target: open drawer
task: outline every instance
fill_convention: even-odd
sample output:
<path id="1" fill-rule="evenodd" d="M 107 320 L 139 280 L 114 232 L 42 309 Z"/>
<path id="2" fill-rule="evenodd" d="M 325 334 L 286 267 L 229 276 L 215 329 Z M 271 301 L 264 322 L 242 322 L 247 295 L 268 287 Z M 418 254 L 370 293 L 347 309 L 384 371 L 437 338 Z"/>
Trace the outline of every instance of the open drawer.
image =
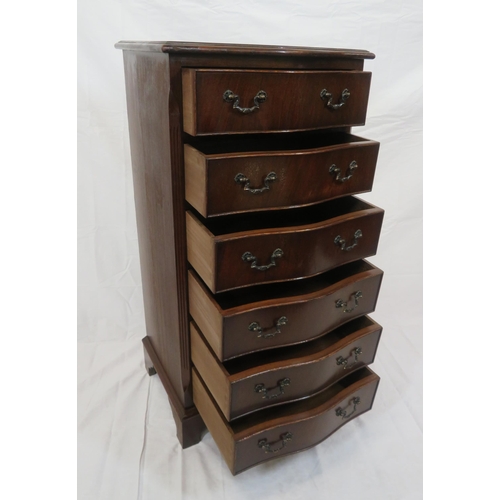
<path id="1" fill-rule="evenodd" d="M 257 353 L 223 363 L 216 359 L 195 324 L 191 322 L 191 360 L 204 381 L 228 422 L 257 410 L 313 396 L 332 385 L 355 369 L 373 362 L 382 331 L 382 327 L 366 316 L 362 316 L 313 341 L 276 350 Z"/>
<path id="2" fill-rule="evenodd" d="M 306 449 L 319 443 L 352 419 L 371 409 L 379 382 L 379 377 L 367 367 L 362 367 L 321 393 L 312 398 L 262 410 L 228 423 L 218 408 L 196 370 L 193 369 L 193 388 L 194 402 L 209 431 L 212 435 L 232 473 L 236 474 L 271 459 Z"/>
<path id="3" fill-rule="evenodd" d="M 349 196 L 317 205 L 287 211 L 286 216 L 280 211 L 260 212 L 200 220 L 192 211 L 186 212 L 188 260 L 213 293 L 264 283 L 295 280 L 316 275 L 348 262 L 368 257 L 376 253 L 384 214 L 383 210 L 355 197 Z"/>

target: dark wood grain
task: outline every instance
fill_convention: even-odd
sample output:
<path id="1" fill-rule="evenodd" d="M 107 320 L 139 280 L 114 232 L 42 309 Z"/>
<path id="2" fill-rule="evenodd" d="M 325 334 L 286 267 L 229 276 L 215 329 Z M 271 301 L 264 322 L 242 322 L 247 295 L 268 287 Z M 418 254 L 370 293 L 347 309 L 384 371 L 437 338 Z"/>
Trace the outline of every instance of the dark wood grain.
<path id="1" fill-rule="evenodd" d="M 190 288 L 190 295 L 200 292 L 204 294 L 216 315 L 207 314 L 207 308 L 200 307 L 193 302 L 191 309 L 191 314 L 208 341 L 216 356 L 222 361 L 253 352 L 262 351 L 299 343 L 314 339 L 347 322 L 362 315 L 371 313 L 375 310 L 383 275 L 382 271 L 366 261 L 356 261 L 316 277 L 295 282 L 261 286 L 213 296 L 193 272 Z M 283 316 L 287 318 L 287 323 L 279 329 L 281 333 L 266 337 L 250 330 L 248 326 L 256 322 L 263 328 L 265 336 L 276 331 L 275 325 L 277 320 Z M 358 306 L 346 313 L 335 305 L 338 300 L 347 301 L 350 307 L 354 307 L 353 296 L 358 291 L 362 292 L 362 298 L 358 299 Z"/>
<path id="2" fill-rule="evenodd" d="M 169 53 L 177 53 L 193 55 L 206 54 L 213 56 L 218 55 L 231 54 L 249 56 L 253 57 L 264 54 L 276 57 L 291 56 L 321 57 L 328 56 L 336 58 L 357 59 L 371 59 L 376 58 L 374 54 L 366 50 L 346 49 L 337 49 L 322 47 L 313 47 L 291 46 L 244 44 L 211 43 L 173 41 L 151 41 L 147 42 L 139 41 L 120 41 L 115 44 L 116 48 L 124 50 L 151 51 Z"/>
<path id="3" fill-rule="evenodd" d="M 172 399 L 177 399 L 186 408 L 192 407 L 187 319 L 186 250 L 185 242 L 184 187 L 183 151 L 181 144 L 180 78 L 174 79 L 175 65 L 170 64 L 169 58 L 163 54 L 130 52 L 126 51 L 124 55 L 128 112 L 136 210 L 147 333 L 153 348 L 170 381 L 166 389 Z"/>
<path id="4" fill-rule="evenodd" d="M 221 134 L 230 133 L 270 132 L 315 129 L 361 125 L 365 123 L 371 76 L 370 72 L 346 71 L 295 71 L 184 69 L 183 74 L 183 85 L 186 90 L 183 95 L 184 115 L 184 130 L 191 135 Z M 261 89 L 267 93 L 267 100 L 260 104 L 260 108 L 251 113 L 245 114 L 233 108 L 232 104 L 223 100 L 223 95 L 228 89 L 239 96 L 241 107 L 253 107 L 254 98 Z M 320 96 L 321 90 L 326 89 L 334 96 L 335 104 L 339 101 L 342 91 L 347 88 L 350 92 L 350 97 L 340 109 L 331 110 Z"/>
<path id="5" fill-rule="evenodd" d="M 371 191 L 380 144 L 348 134 L 331 132 L 327 134 L 301 135 L 293 137 L 273 136 L 247 136 L 242 140 L 233 141 L 229 140 L 200 142 L 192 146 L 186 145 L 185 163 L 186 173 L 194 180 L 192 188 L 186 191 L 186 199 L 205 217 L 260 210 L 292 208 L 317 203 L 347 195 Z M 245 184 L 236 182 L 235 178 L 239 173 L 249 179 L 250 188 L 264 188 L 266 176 L 275 172 L 277 179 L 268 183 L 269 190 L 254 193 L 244 189 Z M 340 179 L 329 169 L 333 165 L 340 169 Z M 349 167 L 354 160 L 357 167 L 350 172 Z"/>

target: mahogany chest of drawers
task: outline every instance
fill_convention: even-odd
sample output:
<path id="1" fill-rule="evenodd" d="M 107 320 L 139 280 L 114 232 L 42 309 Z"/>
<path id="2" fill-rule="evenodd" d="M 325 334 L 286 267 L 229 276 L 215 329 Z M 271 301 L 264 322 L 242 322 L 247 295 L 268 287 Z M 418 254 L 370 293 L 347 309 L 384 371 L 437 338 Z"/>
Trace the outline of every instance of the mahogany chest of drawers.
<path id="1" fill-rule="evenodd" d="M 336 49 L 164 42 L 120 42 L 116 46 L 123 50 L 135 196 L 147 333 L 143 341 L 149 374 L 158 374 L 168 394 L 182 447 L 196 444 L 207 426 L 233 474 L 270 459 L 311 447 L 331 435 L 336 429 L 371 408 L 380 378 L 367 366 L 374 360 L 382 328 L 367 315 L 375 309 L 383 272 L 364 259 L 376 253 L 384 211 L 353 195 L 371 190 L 380 144 L 351 134 L 351 128 L 365 123 L 371 75 L 363 70 L 364 60 L 375 56 L 367 51 Z"/>

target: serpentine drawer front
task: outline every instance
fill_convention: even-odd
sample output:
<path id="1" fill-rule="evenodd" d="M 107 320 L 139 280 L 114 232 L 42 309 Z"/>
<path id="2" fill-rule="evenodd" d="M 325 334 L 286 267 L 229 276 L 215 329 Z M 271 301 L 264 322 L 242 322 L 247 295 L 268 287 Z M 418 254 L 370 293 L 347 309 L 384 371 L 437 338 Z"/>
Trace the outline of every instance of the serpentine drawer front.
<path id="1" fill-rule="evenodd" d="M 189 210 L 186 218 L 187 232 L 188 260 L 213 293 L 256 284 L 284 281 L 313 276 L 342 264 L 376 254 L 384 211 L 355 197 L 347 197 L 321 204 L 289 211 L 284 218 L 280 212 L 248 214 L 242 218 L 235 216 L 206 220 L 204 224 Z"/>
<path id="2" fill-rule="evenodd" d="M 231 471 L 236 474 L 258 464 L 280 456 L 306 449 L 322 441 L 346 423 L 371 409 L 380 378 L 367 367 L 362 367 L 316 396 L 303 400 L 260 411 L 228 423 L 219 410 L 197 371 L 193 368 L 193 390 L 195 403 Z"/>
<path id="3" fill-rule="evenodd" d="M 285 284 L 278 284 L 212 295 L 193 271 L 189 271 L 189 305 L 191 314 L 217 358 L 222 361 L 244 354 L 302 342 L 316 338 L 357 317 L 374 311 L 383 275 L 382 271 L 366 261 L 357 261 L 309 279 Z"/>
<path id="4" fill-rule="evenodd" d="M 312 342 L 273 352 L 260 353 L 221 364 L 212 354 L 208 345 L 195 324 L 191 322 L 191 344 L 192 360 L 194 365 L 210 391 L 219 408 L 228 421 L 260 409 L 312 396 L 320 392 L 361 366 L 368 365 L 373 362 L 381 333 L 382 327 L 366 316 L 362 316 Z"/>
<path id="5" fill-rule="evenodd" d="M 184 69 L 182 73 L 184 130 L 191 135 L 286 131 L 364 125 L 365 121 L 371 77 L 371 73 L 355 71 L 289 71 L 193 69 Z"/>
<path id="6" fill-rule="evenodd" d="M 184 153 L 186 184 L 186 200 L 204 217 L 259 210 L 288 208 L 313 204 L 347 195 L 371 191 L 380 143 L 347 134 L 317 133 L 313 134 L 295 134 L 290 138 L 274 134 L 264 137 L 252 135 L 223 140 L 214 138 L 184 145 Z"/>
<path id="7" fill-rule="evenodd" d="M 167 393 L 182 448 L 198 444 L 208 428 L 233 474 L 271 459 L 316 445 L 354 418 L 371 409 L 380 378 L 366 366 L 374 362 L 382 327 L 366 315 L 375 311 L 384 272 L 363 259 L 376 254 L 385 211 L 353 195 L 372 191 L 380 143 L 352 134 L 351 127 L 365 124 L 372 73 L 364 71 L 364 61 L 375 56 L 364 50 L 176 42 L 121 42 L 115 45 L 123 50 L 134 188 L 147 336 L 143 338 L 146 369 L 151 376 L 157 373 Z M 335 473 L 336 461 L 332 460 L 327 474 Z"/>

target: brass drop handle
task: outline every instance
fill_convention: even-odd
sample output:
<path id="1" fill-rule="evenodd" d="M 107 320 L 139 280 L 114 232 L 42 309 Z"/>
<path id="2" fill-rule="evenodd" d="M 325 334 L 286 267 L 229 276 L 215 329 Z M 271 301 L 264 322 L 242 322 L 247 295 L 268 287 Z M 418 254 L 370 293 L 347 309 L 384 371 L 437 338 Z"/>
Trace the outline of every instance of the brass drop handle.
<path id="1" fill-rule="evenodd" d="M 250 188 L 250 181 L 244 174 L 240 173 L 237 174 L 234 179 L 236 183 L 242 184 L 244 185 L 243 189 L 251 194 L 260 194 L 270 189 L 269 183 L 277 180 L 278 178 L 276 172 L 271 172 L 264 178 L 264 186 L 260 188 Z"/>
<path id="2" fill-rule="evenodd" d="M 350 353 L 348 357 L 346 359 L 342 356 L 337 357 L 336 362 L 337 360 L 337 365 L 341 366 L 342 364 L 344 370 L 349 369 L 356 364 L 358 360 L 358 355 L 359 357 L 362 353 L 362 349 L 359 347 L 355 347 Z M 353 357 L 354 355 L 354 360 L 353 362 L 349 364 L 348 362 L 349 358 Z"/>
<path id="3" fill-rule="evenodd" d="M 353 397 L 349 402 L 345 409 L 340 408 L 336 409 L 336 416 L 340 416 L 343 418 L 341 419 L 346 419 L 350 417 L 356 410 L 357 406 L 361 403 L 361 399 L 358 397 Z M 353 407 L 353 408 L 350 413 L 347 413 L 347 409 L 352 403 Z"/>
<path id="4" fill-rule="evenodd" d="M 223 100 L 230 103 L 233 103 L 233 108 L 244 114 L 248 114 L 253 112 L 259 108 L 259 104 L 266 101 L 267 97 L 267 93 L 261 89 L 254 98 L 254 106 L 247 108 L 243 108 L 239 106 L 240 98 L 239 96 L 230 90 L 226 90 L 223 95 Z"/>
<path id="5" fill-rule="evenodd" d="M 279 248 L 274 250 L 271 256 L 271 262 L 266 265 L 257 265 L 257 259 L 254 255 L 249 252 L 245 252 L 242 256 L 242 260 L 247 262 L 251 262 L 251 268 L 259 271 L 263 271 L 267 270 L 272 267 L 276 266 L 275 259 L 283 257 L 284 251 Z"/>
<path id="6" fill-rule="evenodd" d="M 333 97 L 331 93 L 324 89 L 320 92 L 321 99 L 328 101 L 326 105 L 329 108 L 335 110 L 339 109 L 345 105 L 350 96 L 350 92 L 347 88 L 342 91 L 338 104 L 333 104 Z"/>
<path id="7" fill-rule="evenodd" d="M 287 316 L 281 316 L 274 324 L 275 331 L 264 333 L 264 329 L 260 326 L 259 322 L 253 322 L 248 325 L 248 330 L 258 333 L 257 338 L 264 338 L 264 339 L 273 337 L 277 334 L 281 333 L 280 327 L 285 326 L 288 322 Z"/>
<path id="8" fill-rule="evenodd" d="M 329 169 L 329 173 L 333 175 L 336 174 L 335 180 L 341 183 L 343 183 L 347 181 L 352 177 L 355 170 L 356 168 L 357 170 L 358 165 L 356 161 L 352 161 L 349 165 L 348 170 L 347 168 L 346 176 L 342 177 L 341 174 L 341 169 L 334 164 L 331 165 Z"/>
<path id="9" fill-rule="evenodd" d="M 345 313 L 349 313 L 355 310 L 359 303 L 358 299 L 363 298 L 362 293 L 361 291 L 357 291 L 350 295 L 354 298 L 354 306 L 350 308 L 346 307 L 348 306 L 348 302 L 349 301 L 345 302 L 341 299 L 336 300 L 336 308 L 344 308 L 343 311 Z"/>
<path id="10" fill-rule="evenodd" d="M 350 251 L 355 247 L 356 247 L 358 243 L 358 239 L 362 237 L 362 231 L 359 229 L 355 231 L 352 244 L 348 246 L 346 246 L 346 240 L 339 235 L 335 236 L 334 243 L 338 246 L 339 246 L 342 251 Z"/>
<path id="11" fill-rule="evenodd" d="M 279 440 L 271 443 L 268 443 L 267 439 L 265 438 L 258 441 L 258 448 L 264 449 L 265 453 L 275 453 L 285 448 L 288 442 L 292 441 L 293 433 L 287 432 L 283 434 L 282 433 Z M 271 447 L 281 442 L 281 447 L 272 449 Z"/>
<path id="12" fill-rule="evenodd" d="M 292 383 L 289 378 L 285 378 L 278 381 L 277 385 L 270 389 L 266 388 L 264 384 L 259 384 L 255 385 L 254 390 L 257 393 L 262 394 L 262 399 L 275 399 L 285 394 L 284 388 Z M 278 391 L 275 390 L 278 389 Z"/>

